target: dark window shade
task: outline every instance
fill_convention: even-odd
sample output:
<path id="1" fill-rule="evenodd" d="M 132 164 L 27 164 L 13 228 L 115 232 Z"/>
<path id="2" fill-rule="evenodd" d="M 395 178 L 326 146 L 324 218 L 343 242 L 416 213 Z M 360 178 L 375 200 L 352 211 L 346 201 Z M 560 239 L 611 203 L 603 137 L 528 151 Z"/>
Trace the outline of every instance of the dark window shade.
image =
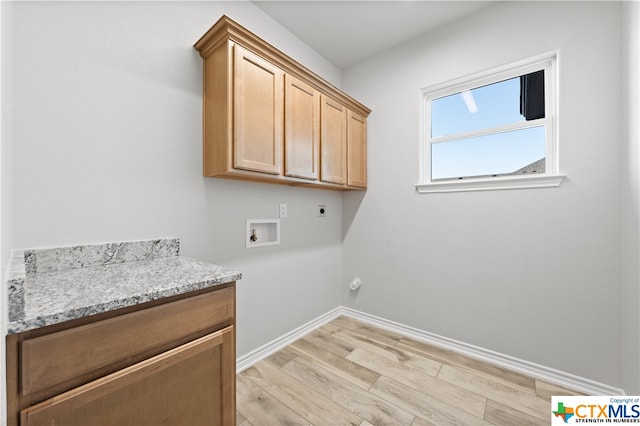
<path id="1" fill-rule="evenodd" d="M 544 82 L 544 70 L 540 70 L 520 77 L 520 113 L 527 121 L 546 117 L 545 116 L 545 105 Z"/>

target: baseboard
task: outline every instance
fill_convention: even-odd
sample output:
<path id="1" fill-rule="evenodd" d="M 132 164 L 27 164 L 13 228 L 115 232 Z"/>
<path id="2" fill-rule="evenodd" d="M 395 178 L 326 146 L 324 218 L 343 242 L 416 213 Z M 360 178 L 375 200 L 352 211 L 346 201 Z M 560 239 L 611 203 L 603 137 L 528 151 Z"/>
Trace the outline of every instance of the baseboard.
<path id="1" fill-rule="evenodd" d="M 340 307 L 340 314 L 351 317 L 370 324 L 422 342 L 447 349 L 475 359 L 496 365 L 560 386 L 579 391 L 589 395 L 625 395 L 624 390 L 555 369 L 513 357 L 435 334 L 348 308 Z"/>
<path id="2" fill-rule="evenodd" d="M 338 307 L 285 334 L 237 359 L 236 364 L 236 372 L 239 373 L 261 360 L 267 357 L 290 344 L 301 337 L 342 315 L 342 307 Z"/>
<path id="3" fill-rule="evenodd" d="M 342 315 L 351 317 L 380 328 L 426 343 L 459 353 L 463 355 L 502 367 L 563 387 L 582 392 L 588 395 L 625 395 L 624 390 L 555 369 L 458 341 L 359 311 L 347 307 L 341 306 L 313 320 L 237 359 L 237 372 L 240 372 L 281 349 L 308 333 Z"/>

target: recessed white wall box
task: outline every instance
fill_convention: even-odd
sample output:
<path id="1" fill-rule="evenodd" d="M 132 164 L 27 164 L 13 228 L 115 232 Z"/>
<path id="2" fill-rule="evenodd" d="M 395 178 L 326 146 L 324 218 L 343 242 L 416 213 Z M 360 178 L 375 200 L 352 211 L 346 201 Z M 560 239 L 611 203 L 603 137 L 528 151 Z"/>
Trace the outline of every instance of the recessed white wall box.
<path id="1" fill-rule="evenodd" d="M 280 244 L 280 219 L 247 219 L 246 224 L 245 247 L 248 248 L 259 247 Z"/>

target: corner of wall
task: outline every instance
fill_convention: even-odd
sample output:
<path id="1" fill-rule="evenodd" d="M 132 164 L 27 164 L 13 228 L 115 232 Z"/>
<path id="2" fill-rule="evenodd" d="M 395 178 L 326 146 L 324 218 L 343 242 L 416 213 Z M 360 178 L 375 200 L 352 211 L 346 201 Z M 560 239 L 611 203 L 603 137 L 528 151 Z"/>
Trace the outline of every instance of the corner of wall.
<path id="1" fill-rule="evenodd" d="M 622 321 L 623 325 L 621 347 L 622 369 L 625 373 L 622 378 L 624 390 L 629 394 L 638 394 L 640 390 L 640 320 L 638 309 L 640 303 L 640 135 L 640 107 L 639 103 L 640 95 L 640 2 L 636 1 L 623 2 L 621 13 L 622 26 L 623 90 L 623 111 L 627 112 L 622 118 L 624 153 L 622 184 L 623 194 L 622 219 L 623 238 L 622 243 L 623 262 L 622 267 Z"/>

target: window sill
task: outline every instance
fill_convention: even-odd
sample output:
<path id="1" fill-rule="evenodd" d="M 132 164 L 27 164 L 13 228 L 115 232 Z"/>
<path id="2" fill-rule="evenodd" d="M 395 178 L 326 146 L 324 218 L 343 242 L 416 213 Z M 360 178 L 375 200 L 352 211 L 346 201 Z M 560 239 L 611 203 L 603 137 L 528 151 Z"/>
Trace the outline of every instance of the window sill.
<path id="1" fill-rule="evenodd" d="M 418 193 L 462 192 L 471 191 L 498 190 L 535 188 L 554 187 L 558 187 L 562 183 L 566 176 L 564 175 L 545 175 L 533 176 L 523 176 L 504 178 L 482 178 L 430 183 L 416 184 L 416 189 Z"/>

